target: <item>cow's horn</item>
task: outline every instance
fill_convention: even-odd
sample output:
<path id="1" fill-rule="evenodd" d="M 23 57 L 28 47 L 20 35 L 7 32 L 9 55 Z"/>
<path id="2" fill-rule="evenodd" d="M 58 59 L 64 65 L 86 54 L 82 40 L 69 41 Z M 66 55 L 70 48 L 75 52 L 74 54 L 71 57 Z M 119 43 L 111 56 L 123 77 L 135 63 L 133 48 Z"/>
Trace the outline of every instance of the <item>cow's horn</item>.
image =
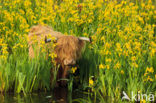
<path id="1" fill-rule="evenodd" d="M 86 41 L 91 42 L 91 38 L 83 37 L 79 37 L 79 40 L 83 40 Z"/>
<path id="2" fill-rule="evenodd" d="M 51 39 L 47 39 L 47 36 L 45 36 L 45 43 L 47 43 L 51 42 Z M 58 38 L 54 39 L 57 40 L 57 39 Z"/>

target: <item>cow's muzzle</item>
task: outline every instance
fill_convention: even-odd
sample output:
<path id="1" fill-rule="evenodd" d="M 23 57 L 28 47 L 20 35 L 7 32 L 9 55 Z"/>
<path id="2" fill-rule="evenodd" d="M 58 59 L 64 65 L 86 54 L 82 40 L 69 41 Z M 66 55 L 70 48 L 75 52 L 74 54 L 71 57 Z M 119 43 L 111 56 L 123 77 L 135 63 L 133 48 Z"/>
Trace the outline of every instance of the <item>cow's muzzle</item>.
<path id="1" fill-rule="evenodd" d="M 65 59 L 64 61 L 64 65 L 69 66 L 74 66 L 76 63 L 77 62 L 73 59 Z"/>

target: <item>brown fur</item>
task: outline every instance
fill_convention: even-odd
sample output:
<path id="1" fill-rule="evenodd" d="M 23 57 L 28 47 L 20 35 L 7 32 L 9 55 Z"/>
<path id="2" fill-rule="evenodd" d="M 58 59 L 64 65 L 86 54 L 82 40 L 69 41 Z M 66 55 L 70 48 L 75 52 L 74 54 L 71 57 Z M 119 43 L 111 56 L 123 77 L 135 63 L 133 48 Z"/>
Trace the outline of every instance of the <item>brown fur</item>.
<path id="1" fill-rule="evenodd" d="M 28 35 L 29 41 L 28 39 L 29 51 L 29 56 L 32 58 L 34 58 L 34 51 L 32 47 L 33 43 L 33 37 L 36 36 L 38 37 L 36 38 L 38 42 L 42 41 L 40 40 L 44 38 L 41 38 L 49 35 L 49 34 L 53 37 L 59 38 L 59 37 L 63 36 L 63 34 L 59 32 L 55 31 L 51 28 L 49 26 L 35 25 L 37 26 L 33 26 L 30 30 L 29 34 Z"/>
<path id="2" fill-rule="evenodd" d="M 34 58 L 34 51 L 32 47 L 33 43 L 33 41 L 31 39 L 35 34 L 39 43 L 43 36 L 44 37 L 50 34 L 52 36 L 57 38 L 57 45 L 54 51 L 57 54 L 56 63 L 61 66 L 60 67 L 58 71 L 57 79 L 66 78 L 67 78 L 68 74 L 68 70 L 70 70 L 70 66 L 66 64 L 70 64 L 73 65 L 77 62 L 75 61 L 80 58 L 82 49 L 84 47 L 85 43 L 85 41 L 79 40 L 77 37 L 73 36 L 66 36 L 59 32 L 55 31 L 51 28 L 47 26 L 37 25 L 38 26 L 33 26 L 30 30 L 30 32 L 28 36 L 29 38 L 28 45 L 29 43 L 29 56 L 32 58 Z M 61 81 L 61 85 L 66 85 L 66 81 Z M 53 74 L 51 74 L 51 81 L 53 78 Z"/>
<path id="3" fill-rule="evenodd" d="M 80 58 L 81 54 L 82 47 L 84 47 L 85 43 L 85 42 L 78 39 L 77 37 L 73 36 L 64 36 L 60 37 L 57 41 L 57 45 L 55 49 L 55 53 L 56 53 L 58 57 L 61 62 L 66 59 L 72 59 L 76 60 Z"/>

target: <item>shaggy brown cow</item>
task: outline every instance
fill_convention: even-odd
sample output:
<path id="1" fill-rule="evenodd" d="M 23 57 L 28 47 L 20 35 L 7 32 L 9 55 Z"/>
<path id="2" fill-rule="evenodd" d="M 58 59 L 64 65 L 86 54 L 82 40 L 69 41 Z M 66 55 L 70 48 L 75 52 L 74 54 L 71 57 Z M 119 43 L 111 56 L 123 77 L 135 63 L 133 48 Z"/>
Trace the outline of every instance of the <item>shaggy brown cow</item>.
<path id="1" fill-rule="evenodd" d="M 89 38 L 82 37 L 68 36 L 62 34 L 62 33 L 55 31 L 51 28 L 47 26 L 37 25 L 38 26 L 33 26 L 30 30 L 29 37 L 28 35 L 29 39 L 28 43 L 29 45 L 29 56 L 33 58 L 34 56 L 34 51 L 32 47 L 33 43 L 34 42 L 30 39 L 35 35 L 37 36 L 37 40 L 40 41 L 44 36 L 46 44 L 52 40 L 46 38 L 47 34 L 48 36 L 49 34 L 57 39 L 57 46 L 56 46 L 54 51 L 57 55 L 57 57 L 55 58 L 57 65 L 60 65 L 60 67 L 58 71 L 57 80 L 67 78 L 68 74 L 68 70 L 70 70 L 71 66 L 75 65 L 77 60 L 81 57 L 81 52 L 83 48 L 85 45 L 85 41 L 91 42 Z M 58 83 L 62 86 L 66 85 L 66 81 L 64 80 L 62 80 Z M 51 71 L 51 80 L 53 80 L 53 71 Z"/>

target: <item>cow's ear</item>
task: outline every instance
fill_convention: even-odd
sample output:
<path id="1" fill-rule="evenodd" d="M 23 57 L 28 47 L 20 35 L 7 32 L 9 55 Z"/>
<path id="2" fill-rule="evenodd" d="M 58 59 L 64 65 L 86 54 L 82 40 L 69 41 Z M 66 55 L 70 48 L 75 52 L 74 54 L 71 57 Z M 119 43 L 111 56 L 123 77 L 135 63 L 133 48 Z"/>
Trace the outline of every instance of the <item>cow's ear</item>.
<path id="1" fill-rule="evenodd" d="M 79 40 L 79 48 L 84 48 L 85 44 L 86 44 L 84 40 Z"/>

